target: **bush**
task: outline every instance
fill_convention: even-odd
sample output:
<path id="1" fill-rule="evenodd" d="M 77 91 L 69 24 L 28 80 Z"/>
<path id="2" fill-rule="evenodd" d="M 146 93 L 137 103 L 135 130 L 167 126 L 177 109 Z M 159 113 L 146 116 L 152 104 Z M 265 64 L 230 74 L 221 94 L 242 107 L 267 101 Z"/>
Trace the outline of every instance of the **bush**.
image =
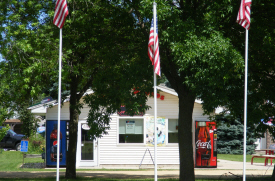
<path id="1" fill-rule="evenodd" d="M 44 152 L 45 144 L 45 138 L 43 137 L 39 134 L 34 134 L 30 136 L 28 140 L 29 140 L 28 153 L 29 154 L 40 154 Z"/>

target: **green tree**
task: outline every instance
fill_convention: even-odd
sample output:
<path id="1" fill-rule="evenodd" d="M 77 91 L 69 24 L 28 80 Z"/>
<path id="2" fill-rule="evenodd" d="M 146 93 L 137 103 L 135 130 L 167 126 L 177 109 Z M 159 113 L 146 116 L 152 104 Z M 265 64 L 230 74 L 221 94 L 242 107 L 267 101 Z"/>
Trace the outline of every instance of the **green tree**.
<path id="1" fill-rule="evenodd" d="M 224 37 L 223 33 L 218 30 L 219 24 L 214 21 L 216 17 L 212 9 L 217 6 L 216 2 L 194 1 L 179 1 L 179 4 L 166 4 L 166 9 L 162 7 L 164 3 L 159 3 L 159 9 L 165 9 L 170 10 L 160 15 L 159 21 L 160 39 L 161 40 L 160 49 L 162 71 L 169 81 L 173 89 L 178 93 L 179 101 L 179 135 L 180 167 L 180 180 L 195 180 L 194 176 L 193 159 L 190 155 L 193 155 L 192 144 L 192 117 L 195 99 L 200 98 L 203 102 L 203 106 L 207 113 L 211 113 L 216 106 L 222 105 L 229 99 L 226 90 L 230 90 L 230 86 L 236 82 L 241 82 L 241 78 L 243 66 L 243 61 L 241 56 L 232 45 L 230 40 Z M 221 7 L 226 3 L 223 3 L 218 6 Z M 171 7 L 171 10 L 167 7 Z"/>
<path id="2" fill-rule="evenodd" d="M 145 104 L 147 98 L 145 93 L 151 90 L 152 84 L 150 62 L 144 60 L 147 55 L 140 52 L 146 52 L 147 40 L 140 36 L 141 32 L 134 28 L 136 20 L 128 9 L 122 8 L 119 5 L 109 1 L 72 1 L 68 1 L 69 13 L 63 30 L 62 91 L 70 95 L 69 146 L 67 158 L 66 178 L 76 178 L 76 172 L 75 164 L 76 160 L 76 151 L 78 118 L 83 104 L 81 99 L 89 88 L 93 88 L 94 94 L 85 96 L 85 102 L 89 105 L 91 109 L 89 114 L 88 123 L 91 127 L 91 134 L 95 137 L 100 137 L 108 129 L 109 117 L 110 114 L 119 110 L 121 105 L 125 105 L 130 115 L 140 111 L 144 112 L 148 108 Z M 53 25 L 52 21 L 54 12 L 54 4 L 51 0 L 38 3 L 34 1 L 25 1 L 0 1 L 2 26 L 1 52 L 5 61 L 3 63 L 5 70 L 12 66 L 12 72 L 9 83 L 10 91 L 15 95 L 20 90 L 18 97 L 26 100 L 31 96 L 36 96 L 51 89 L 53 94 L 58 75 L 57 69 L 59 34 L 59 29 Z M 140 94 L 133 94 L 133 88 L 139 89 Z M 23 89 L 16 89 L 20 85 Z"/>
<path id="3" fill-rule="evenodd" d="M 269 23 L 274 21 L 274 2 L 270 0 L 252 1 L 251 18 L 251 27 L 249 32 L 248 83 L 248 127 L 254 128 L 257 124 L 256 131 L 262 133 L 269 129 L 269 132 L 274 133 L 274 127 L 264 125 L 260 120 L 268 121 L 275 113 L 274 105 L 275 99 L 274 92 L 274 69 L 275 64 L 273 60 L 274 54 L 274 33 L 275 25 Z M 240 1 L 224 1 L 220 2 L 192 1 L 180 1 L 177 5 L 178 9 L 182 9 L 181 18 L 187 23 L 186 28 L 182 28 L 181 32 L 186 35 L 190 35 L 193 31 L 201 39 L 209 30 L 213 31 L 218 31 L 221 36 L 225 39 L 230 39 L 230 43 L 232 48 L 241 53 L 244 60 L 245 42 L 245 29 L 236 23 L 236 19 L 240 4 Z M 203 106 L 207 113 L 210 113 L 217 105 L 224 106 L 225 110 L 223 114 L 227 115 L 230 110 L 229 121 L 233 122 L 238 118 L 243 124 L 244 100 L 243 92 L 244 90 L 244 79 L 242 71 L 236 71 L 236 76 L 240 76 L 240 79 L 231 79 L 235 76 L 230 75 L 228 80 L 226 76 L 215 76 L 214 73 L 212 77 L 218 78 L 219 77 L 224 79 L 217 80 L 221 83 L 225 80 L 227 84 L 221 88 L 222 85 L 211 79 L 206 76 L 204 77 L 199 75 L 209 72 L 215 72 L 215 68 L 211 70 L 211 64 L 206 70 L 203 67 L 193 74 L 187 74 L 196 68 L 191 66 L 184 70 L 185 78 L 191 75 L 198 80 L 193 81 L 197 83 L 200 79 L 204 81 L 194 87 L 199 93 L 195 95 L 204 101 Z M 186 49 L 180 49 L 187 54 L 193 55 L 187 47 L 192 47 L 185 44 Z M 189 43 L 188 38 L 182 36 L 186 44 L 195 45 L 196 41 Z M 201 55 L 204 51 L 198 46 L 198 53 L 193 54 Z M 222 66 L 227 64 L 220 64 L 220 72 L 215 74 L 223 74 Z M 162 70 L 172 85 L 173 85 L 168 76 L 165 72 L 166 66 Z M 187 79 L 184 83 L 191 85 L 194 82 Z M 233 57 L 228 57 L 228 64 L 230 61 L 234 62 Z M 243 65 L 238 66 L 238 62 L 236 65 L 238 70 L 242 69 Z M 165 16 L 165 23 L 172 21 Z M 212 88 L 207 86 L 209 80 L 212 84 Z M 180 26 L 178 21 L 172 25 Z M 195 67 L 198 65 L 197 61 L 193 61 Z M 174 87 L 176 88 L 178 81 L 175 81 Z M 192 50 L 193 52 L 197 49 L 193 46 Z M 173 34 L 182 35 L 177 32 Z M 275 171 L 272 177 L 275 177 Z M 227 57 L 222 56 L 220 58 Z M 170 32 L 169 36 L 171 38 Z"/>
<path id="4" fill-rule="evenodd" d="M 0 68 L 1 72 L 0 77 L 1 81 L 0 85 L 0 93 L 1 101 L 0 105 L 1 109 L 1 122 L 14 116 L 18 117 L 22 121 L 23 125 L 23 132 L 26 136 L 30 136 L 35 129 L 35 120 L 33 116 L 26 108 L 31 105 L 34 99 L 38 98 L 40 95 L 32 96 L 29 82 L 28 79 L 32 79 L 29 77 L 25 77 L 26 74 L 22 71 L 23 66 L 24 68 L 24 63 L 4 61 L 0 62 L 0 63 Z"/>
<path id="5" fill-rule="evenodd" d="M 275 101 L 275 88 L 274 83 L 275 79 L 274 72 L 275 66 L 274 59 L 275 53 L 274 51 L 275 47 L 274 43 L 275 37 L 274 28 L 275 30 L 275 25 L 269 22 L 274 21 L 275 5 L 272 0 L 261 0 L 257 1 L 252 1 L 251 14 L 251 27 L 249 31 L 248 64 L 248 100 L 247 119 L 249 127 L 256 127 L 256 133 L 263 133 L 267 130 L 274 135 L 275 131 L 273 126 L 269 126 L 262 123 L 261 118 L 266 122 L 275 115 L 274 103 Z M 233 29 L 232 25 L 237 19 L 233 16 L 224 17 L 224 23 L 219 29 L 224 32 L 224 35 L 232 40 L 232 43 L 243 55 L 245 50 L 244 42 L 245 40 L 245 29 L 239 26 Z M 231 116 L 238 117 L 243 121 L 243 93 L 236 89 L 235 93 L 236 99 L 233 101 L 228 101 L 226 108 L 230 109 Z M 232 2 L 234 5 L 233 14 L 237 14 L 237 2 Z M 275 178 L 275 171 L 271 177 Z"/>
<path id="6" fill-rule="evenodd" d="M 146 97 L 142 93 L 150 88 L 153 84 L 146 78 L 151 77 L 151 69 L 146 50 L 152 12 L 152 2 L 148 0 L 142 1 L 96 1 L 68 0 L 69 9 L 70 13 L 63 29 L 63 91 L 67 90 L 70 95 L 70 144 L 68 158 L 68 162 L 75 163 L 76 134 L 78 117 L 82 105 L 80 99 L 88 88 L 92 88 L 96 94 L 85 97 L 85 101 L 91 108 L 89 115 L 89 125 L 98 129 L 92 130 L 96 137 L 105 132 L 103 128 L 108 123 L 108 115 L 122 104 L 127 105 L 132 112 L 145 110 L 146 106 L 138 107 L 145 102 Z M 192 116 L 195 98 L 200 98 L 203 102 L 203 107 L 208 114 L 212 113 L 215 107 L 225 105 L 233 114 L 242 118 L 243 92 L 243 72 L 244 68 L 242 54 L 244 47 L 240 40 L 244 40 L 244 29 L 235 22 L 240 2 L 234 1 L 201 1 L 191 0 L 165 1 L 159 0 L 157 9 L 158 13 L 161 65 L 163 73 L 179 96 L 179 138 L 180 160 L 180 180 L 194 180 L 193 156 L 192 143 Z M 38 4 L 33 1 L 10 1 L 6 0 L 0 3 L 2 28 L 1 51 L 5 60 L 20 67 L 14 72 L 20 72 L 16 81 L 22 83 L 24 90 L 29 90 L 30 95 L 34 95 L 52 86 L 57 79 L 58 41 L 59 30 L 52 23 L 54 4 L 50 1 L 42 1 Z M 263 70 L 272 64 L 272 35 L 262 35 L 266 26 L 259 26 L 254 33 L 251 25 L 251 33 L 255 39 L 255 48 L 254 55 L 249 53 L 250 57 L 267 57 L 269 64 L 265 65 L 257 65 Z M 256 105 L 249 110 L 256 114 L 256 110 L 262 110 L 263 100 L 273 100 L 266 95 L 270 92 L 265 89 L 259 89 L 258 85 L 269 85 L 268 81 L 273 72 L 271 68 L 261 76 L 263 83 L 259 84 L 256 73 L 254 78 L 257 89 L 255 93 L 259 98 Z M 267 16 L 270 11 L 263 11 L 266 5 L 274 6 L 271 0 L 267 1 L 260 0 L 256 2 L 260 8 L 256 6 L 254 12 L 260 14 L 264 12 L 266 22 L 273 15 Z M 260 45 L 267 46 L 270 53 L 268 57 L 256 46 L 259 41 L 256 37 L 261 34 L 264 40 Z M 66 178 L 75 177 L 75 166 L 67 163 Z M 140 96 L 134 96 L 131 90 L 138 87 L 141 91 Z M 105 114 L 101 114 L 100 106 L 106 107 Z M 261 25 L 259 15 L 257 20 L 251 19 Z M 267 109 L 272 109 L 272 104 L 268 104 Z M 254 72 L 258 71 L 256 62 Z M 99 120 L 98 124 L 92 120 Z M 102 124 L 103 127 L 95 127 Z"/>
<path id="7" fill-rule="evenodd" d="M 243 133 L 244 127 L 242 123 L 241 125 L 241 122 L 237 120 L 232 124 L 228 125 L 225 119 L 225 121 L 222 121 L 218 127 L 217 131 L 218 137 L 218 143 L 217 148 L 218 154 L 238 154 L 242 155 L 243 153 Z M 256 145 L 254 144 L 256 140 L 254 137 L 254 133 L 253 129 L 249 128 L 248 127 L 247 134 L 246 153 L 249 154 L 253 154 L 255 149 Z"/>
<path id="8" fill-rule="evenodd" d="M 19 113 L 19 118 L 22 122 L 22 128 L 23 132 L 26 137 L 30 137 L 32 135 L 36 134 L 36 129 L 38 126 L 37 121 L 38 121 L 31 112 L 31 111 L 27 109 L 29 106 L 30 105 L 26 105 L 17 110 L 19 110 L 18 115 Z"/>

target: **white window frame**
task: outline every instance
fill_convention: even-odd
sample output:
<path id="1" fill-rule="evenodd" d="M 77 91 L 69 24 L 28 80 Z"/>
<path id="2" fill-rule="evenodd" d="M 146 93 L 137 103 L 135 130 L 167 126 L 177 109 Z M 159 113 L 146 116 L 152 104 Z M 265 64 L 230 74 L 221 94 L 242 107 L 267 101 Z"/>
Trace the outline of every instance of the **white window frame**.
<path id="1" fill-rule="evenodd" d="M 167 118 L 167 139 L 166 137 L 167 140 L 166 141 L 167 145 L 173 145 L 171 146 L 175 145 L 173 146 L 178 146 L 178 143 L 169 143 L 169 138 L 168 140 L 169 134 L 169 127 L 168 129 L 169 124 L 169 120 L 176 120 L 174 119 L 178 120 L 178 118 Z"/>
<path id="2" fill-rule="evenodd" d="M 145 145 L 146 134 L 145 133 L 145 122 L 144 117 L 139 116 L 139 117 L 122 116 L 119 116 L 117 120 L 118 120 L 117 123 L 117 145 L 126 145 L 124 146 L 131 145 Z M 119 126 L 120 120 L 136 120 L 138 119 L 143 121 L 143 142 L 141 143 L 119 143 L 119 134 L 120 134 L 119 130 Z"/>

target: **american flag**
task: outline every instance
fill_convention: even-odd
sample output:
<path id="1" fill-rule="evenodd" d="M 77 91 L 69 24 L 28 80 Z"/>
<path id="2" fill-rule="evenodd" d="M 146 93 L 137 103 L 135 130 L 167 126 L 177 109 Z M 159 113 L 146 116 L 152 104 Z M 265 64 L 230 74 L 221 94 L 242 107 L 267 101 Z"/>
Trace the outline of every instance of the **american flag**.
<path id="1" fill-rule="evenodd" d="M 154 40 L 154 18 L 152 19 L 151 24 L 149 39 L 148 48 L 148 55 L 151 61 L 152 61 L 152 65 L 154 65 L 154 73 L 155 73 L 160 76 L 161 75 L 160 68 L 160 60 L 159 51 L 158 34 L 158 22 L 156 17 L 155 16 L 156 22 L 156 32 L 155 43 Z M 155 46 L 155 50 L 154 52 L 154 48 Z"/>
<path id="2" fill-rule="evenodd" d="M 68 11 L 67 4 L 66 0 L 57 0 L 56 2 L 55 11 L 53 23 L 59 28 L 61 29 L 63 27 L 67 14 L 68 16 Z"/>
<path id="3" fill-rule="evenodd" d="M 251 12 L 250 8 L 252 1 L 253 0 L 241 0 L 241 3 L 237 18 L 237 23 L 244 27 L 245 29 L 249 30 L 250 26 L 250 10 Z"/>

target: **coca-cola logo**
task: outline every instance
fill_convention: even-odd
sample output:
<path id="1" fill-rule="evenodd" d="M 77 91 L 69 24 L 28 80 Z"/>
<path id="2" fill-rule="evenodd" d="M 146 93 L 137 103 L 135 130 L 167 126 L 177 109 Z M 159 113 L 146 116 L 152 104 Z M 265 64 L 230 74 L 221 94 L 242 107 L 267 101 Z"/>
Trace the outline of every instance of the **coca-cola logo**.
<path id="1" fill-rule="evenodd" d="M 213 133 L 213 129 L 212 131 L 210 128 L 209 133 Z"/>
<path id="2" fill-rule="evenodd" d="M 201 149 L 211 149 L 211 140 L 208 142 L 203 142 L 200 140 L 199 139 L 196 143 L 196 149 L 200 148 Z"/>

